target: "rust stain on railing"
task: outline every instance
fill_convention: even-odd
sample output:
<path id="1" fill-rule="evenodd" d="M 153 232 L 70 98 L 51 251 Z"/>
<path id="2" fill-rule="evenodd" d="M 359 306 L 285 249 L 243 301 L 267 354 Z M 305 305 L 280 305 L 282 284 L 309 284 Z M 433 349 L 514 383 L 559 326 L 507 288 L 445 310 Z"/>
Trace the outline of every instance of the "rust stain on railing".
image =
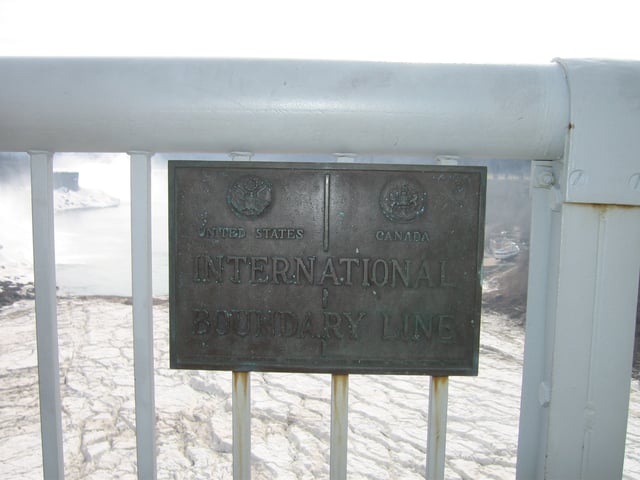
<path id="1" fill-rule="evenodd" d="M 332 381 L 331 429 L 330 452 L 330 480 L 346 480 L 348 429 L 348 386 L 349 374 L 332 374 Z"/>
<path id="2" fill-rule="evenodd" d="M 234 386 L 237 392 L 245 399 L 248 392 L 249 372 L 233 372 L 233 376 Z"/>
<path id="3" fill-rule="evenodd" d="M 234 480 L 248 480 L 251 476 L 250 453 L 251 449 L 250 440 L 250 422 L 251 418 L 250 407 L 249 372 L 243 372 L 233 371 L 233 378 L 232 408 L 233 436 L 233 476 Z"/>
<path id="4" fill-rule="evenodd" d="M 445 450 L 446 444 L 447 407 L 448 401 L 448 376 L 440 376 L 438 377 L 431 377 L 431 382 L 429 404 L 429 416 L 427 454 L 427 479 L 432 480 L 442 480 L 444 476 Z"/>
<path id="5" fill-rule="evenodd" d="M 444 406 L 439 400 L 441 399 L 441 395 L 445 394 L 446 395 L 448 391 L 448 377 L 432 377 L 432 381 L 434 382 L 434 390 L 433 392 L 434 396 L 433 400 L 436 408 L 435 413 L 436 419 L 434 427 L 437 430 L 435 431 L 436 447 L 440 446 L 441 436 L 447 432 L 441 431 L 442 424 L 441 419 L 444 414 L 446 419 L 447 409 L 446 411 L 447 406 L 445 402 Z M 446 424 L 444 426 L 446 429 Z"/>

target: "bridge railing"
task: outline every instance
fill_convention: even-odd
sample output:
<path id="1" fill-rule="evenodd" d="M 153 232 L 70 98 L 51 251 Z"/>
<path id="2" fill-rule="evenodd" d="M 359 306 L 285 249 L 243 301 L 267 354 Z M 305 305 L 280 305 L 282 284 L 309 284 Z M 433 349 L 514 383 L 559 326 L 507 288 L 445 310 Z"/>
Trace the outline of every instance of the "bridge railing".
<path id="1" fill-rule="evenodd" d="M 534 160 L 531 259 L 518 463 L 519 478 L 620 478 L 623 463 L 640 252 L 640 134 L 640 66 L 639 62 L 561 61 L 545 66 L 411 65 L 323 62 L 141 59 L 0 59 L 0 150 L 31 152 L 33 226 L 38 356 L 44 473 L 46 478 L 64 477 L 59 389 L 51 151 L 125 151 L 131 154 L 132 261 L 138 478 L 156 477 L 151 271 L 150 152 L 244 152 L 420 155 Z M 234 476 L 248 478 L 248 375 L 238 373 L 234 380 Z M 333 377 L 332 478 L 345 478 L 346 456 L 347 378 Z M 446 381 L 433 379 L 429 438 L 441 439 L 429 446 L 428 478 L 443 478 Z"/>

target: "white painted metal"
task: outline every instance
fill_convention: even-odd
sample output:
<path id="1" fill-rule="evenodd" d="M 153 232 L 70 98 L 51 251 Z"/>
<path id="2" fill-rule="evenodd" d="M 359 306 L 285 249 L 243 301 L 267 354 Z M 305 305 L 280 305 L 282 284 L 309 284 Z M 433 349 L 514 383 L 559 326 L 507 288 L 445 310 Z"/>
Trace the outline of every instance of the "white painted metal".
<path id="1" fill-rule="evenodd" d="M 131 188 L 131 224 L 132 296 L 134 351 L 137 463 L 138 479 L 156 479 L 155 405 L 154 388 L 153 324 L 152 273 L 151 209 L 151 154 L 144 152 L 131 152 L 130 156 Z"/>
<path id="2" fill-rule="evenodd" d="M 497 158 L 558 159 L 562 156 L 568 117 L 566 84 L 561 66 L 443 65 L 309 61 L 174 59 L 1 58 L 0 63 L 0 141 L 3 150 L 100 151 L 207 152 L 253 151 L 258 152 L 389 154 L 442 154 Z"/>
<path id="3" fill-rule="evenodd" d="M 550 263 L 556 254 L 551 254 L 553 249 L 557 250 L 556 246 L 551 244 L 552 217 L 559 215 L 561 193 L 556 181 L 558 173 L 557 161 L 554 168 L 554 162 L 532 162 L 531 183 L 532 213 L 529 256 L 526 337 L 523 366 L 523 380 L 521 400 L 521 411 L 528 413 L 520 416 L 517 468 L 521 478 L 531 480 L 543 477 L 543 471 L 537 470 L 543 468 L 545 452 L 541 440 L 547 436 L 549 398 L 547 394 L 550 383 L 550 358 L 548 352 L 553 342 L 551 335 L 553 331 L 547 324 L 549 306 L 547 302 L 547 287 L 552 289 L 555 285 L 548 285 L 552 272 L 557 270 L 556 266 Z"/>
<path id="4" fill-rule="evenodd" d="M 544 193 L 541 188 L 534 188 L 533 238 L 530 265 L 529 305 L 522 398 L 518 474 L 520 479 L 567 478 L 596 479 L 622 477 L 640 261 L 640 210 L 635 195 L 634 172 L 638 170 L 640 111 L 640 64 L 623 62 L 562 61 L 569 85 L 572 123 L 563 161 L 553 164 L 553 178 L 547 174 L 533 180 L 541 186 L 550 181 L 558 182 Z"/>
<path id="5" fill-rule="evenodd" d="M 251 161 L 252 157 L 252 153 L 250 152 L 232 152 L 228 155 L 230 156 L 232 161 Z"/>
<path id="6" fill-rule="evenodd" d="M 407 154 L 555 160 L 552 177 L 543 174 L 539 183 L 558 182 L 546 192 L 534 192 L 534 245 L 530 313 L 527 347 L 521 418 L 520 455 L 519 478 L 620 478 L 623 458 L 635 307 L 640 263 L 639 167 L 640 62 L 563 61 L 546 66 L 411 65 L 327 62 L 178 59 L 72 59 L 4 58 L 0 60 L 0 151 L 103 151 L 233 151 L 380 154 Z M 62 474 L 62 455 L 55 319 L 55 281 L 50 154 L 32 154 L 34 247 L 39 349 L 47 358 L 39 359 L 41 383 L 45 468 Z M 234 374 L 234 415 L 250 419 L 248 374 Z M 234 422 L 234 457 L 249 466 L 249 424 Z M 141 278 L 149 280 L 147 266 L 141 266 Z M 248 467 L 238 467 L 233 470 L 249 476 Z M 529 416 L 542 423 L 533 428 Z M 427 468 L 440 468 L 430 460 Z M 433 391 L 432 403 L 441 396 Z"/>
<path id="7" fill-rule="evenodd" d="M 354 163 L 356 159 L 357 155 L 353 154 L 343 153 L 338 153 L 336 154 L 335 155 L 337 164 L 338 163 Z"/>
<path id="8" fill-rule="evenodd" d="M 570 120 L 572 126 L 566 156 L 566 171 L 563 177 L 565 200 L 571 202 L 631 205 L 640 206 L 640 87 L 640 62 L 622 62 L 591 60 L 559 60 L 567 76 L 569 86 Z"/>
<path id="9" fill-rule="evenodd" d="M 250 395 L 250 372 L 238 372 L 234 371 L 232 375 L 232 414 L 233 446 L 233 476 L 234 480 L 249 480 L 251 476 L 251 418 Z"/>
<path id="10" fill-rule="evenodd" d="M 616 206 L 597 206 L 565 203 L 554 227 L 552 241 L 558 245 L 551 260 L 559 266 L 552 270 L 550 281 L 554 291 L 549 291 L 550 319 L 548 336 L 552 339 L 546 360 L 551 363 L 549 383 L 550 397 L 546 437 L 538 437 L 543 454 L 538 460 L 538 478 L 566 478 L 597 479 L 622 477 L 631 370 L 640 256 L 640 209 Z M 520 478 L 534 478 L 521 471 Z M 523 410 L 521 416 L 530 413 Z"/>
<path id="11" fill-rule="evenodd" d="M 346 480 L 347 476 L 347 458 L 348 436 L 348 407 L 349 375 L 343 374 L 332 374 L 331 416 L 330 443 L 330 480 Z"/>
<path id="12" fill-rule="evenodd" d="M 446 427 L 448 411 L 448 377 L 430 377 L 430 384 L 428 422 L 427 445 L 426 476 L 427 480 L 444 480 L 446 450 Z M 435 160 L 439 165 L 448 166 L 454 166 L 458 164 L 459 157 L 448 155 L 438 155 Z"/>
<path id="13" fill-rule="evenodd" d="M 427 459 L 426 464 L 426 476 L 427 480 L 443 480 L 445 467 L 446 434 L 448 403 L 448 377 L 431 377 L 430 382 L 429 408 L 428 417 Z"/>
<path id="14" fill-rule="evenodd" d="M 233 436 L 232 440 L 233 444 L 232 448 L 233 458 L 233 476 L 234 480 L 249 480 L 251 477 L 251 416 L 250 393 L 250 372 L 235 372 L 234 370 L 232 380 L 232 424 Z M 253 153 L 249 152 L 232 151 L 229 155 L 233 161 L 250 161 Z"/>
<path id="15" fill-rule="evenodd" d="M 447 166 L 454 166 L 458 165 L 459 161 L 459 157 L 450 155 L 436 155 L 435 159 L 438 165 Z"/>
<path id="16" fill-rule="evenodd" d="M 330 480 L 346 480 L 347 476 L 348 440 L 348 408 L 349 386 L 349 375 L 345 374 L 332 374 L 331 412 L 330 439 Z M 347 153 L 335 153 L 337 163 L 354 163 L 356 155 Z M 325 205 L 325 212 L 327 211 L 328 205 Z"/>
<path id="17" fill-rule="evenodd" d="M 55 258 L 53 191 L 53 163 L 52 154 L 48 152 L 31 152 L 31 184 L 35 301 L 37 347 L 43 466 L 44 478 L 60 479 L 64 477 L 63 443 L 62 436 L 57 320 Z"/>

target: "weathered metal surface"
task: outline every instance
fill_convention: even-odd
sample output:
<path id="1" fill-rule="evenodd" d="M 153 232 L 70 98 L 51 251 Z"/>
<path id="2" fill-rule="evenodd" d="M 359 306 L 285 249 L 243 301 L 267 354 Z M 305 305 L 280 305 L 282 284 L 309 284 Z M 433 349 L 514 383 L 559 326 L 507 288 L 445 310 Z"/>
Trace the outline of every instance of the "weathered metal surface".
<path id="1" fill-rule="evenodd" d="M 330 447 L 330 480 L 346 480 L 347 476 L 348 419 L 349 376 L 346 374 L 333 374 L 332 379 L 331 412 Z"/>
<path id="2" fill-rule="evenodd" d="M 177 368 L 350 373 L 377 373 L 454 375 L 477 374 L 486 173 L 484 168 L 458 167 L 332 164 L 169 162 L 170 226 L 171 366 Z"/>
<path id="3" fill-rule="evenodd" d="M 250 373 L 234 371 L 232 381 L 232 413 L 233 435 L 233 480 L 249 480 L 251 476 L 251 416 Z"/>
<path id="4" fill-rule="evenodd" d="M 427 472 L 426 476 L 427 480 L 440 480 L 444 479 L 446 441 L 447 412 L 448 398 L 448 377 L 432 377 L 430 384 L 428 423 L 427 454 Z"/>

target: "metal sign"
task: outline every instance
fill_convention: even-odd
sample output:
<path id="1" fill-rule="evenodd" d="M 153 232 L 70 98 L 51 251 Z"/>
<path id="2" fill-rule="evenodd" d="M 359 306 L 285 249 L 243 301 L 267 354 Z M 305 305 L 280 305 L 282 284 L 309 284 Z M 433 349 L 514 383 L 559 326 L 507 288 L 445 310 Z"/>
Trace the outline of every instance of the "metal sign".
<path id="1" fill-rule="evenodd" d="M 480 317 L 486 169 L 482 167 L 458 167 L 340 164 L 170 161 L 169 172 L 171 368 L 268 371 L 462 375 L 477 375 Z"/>

